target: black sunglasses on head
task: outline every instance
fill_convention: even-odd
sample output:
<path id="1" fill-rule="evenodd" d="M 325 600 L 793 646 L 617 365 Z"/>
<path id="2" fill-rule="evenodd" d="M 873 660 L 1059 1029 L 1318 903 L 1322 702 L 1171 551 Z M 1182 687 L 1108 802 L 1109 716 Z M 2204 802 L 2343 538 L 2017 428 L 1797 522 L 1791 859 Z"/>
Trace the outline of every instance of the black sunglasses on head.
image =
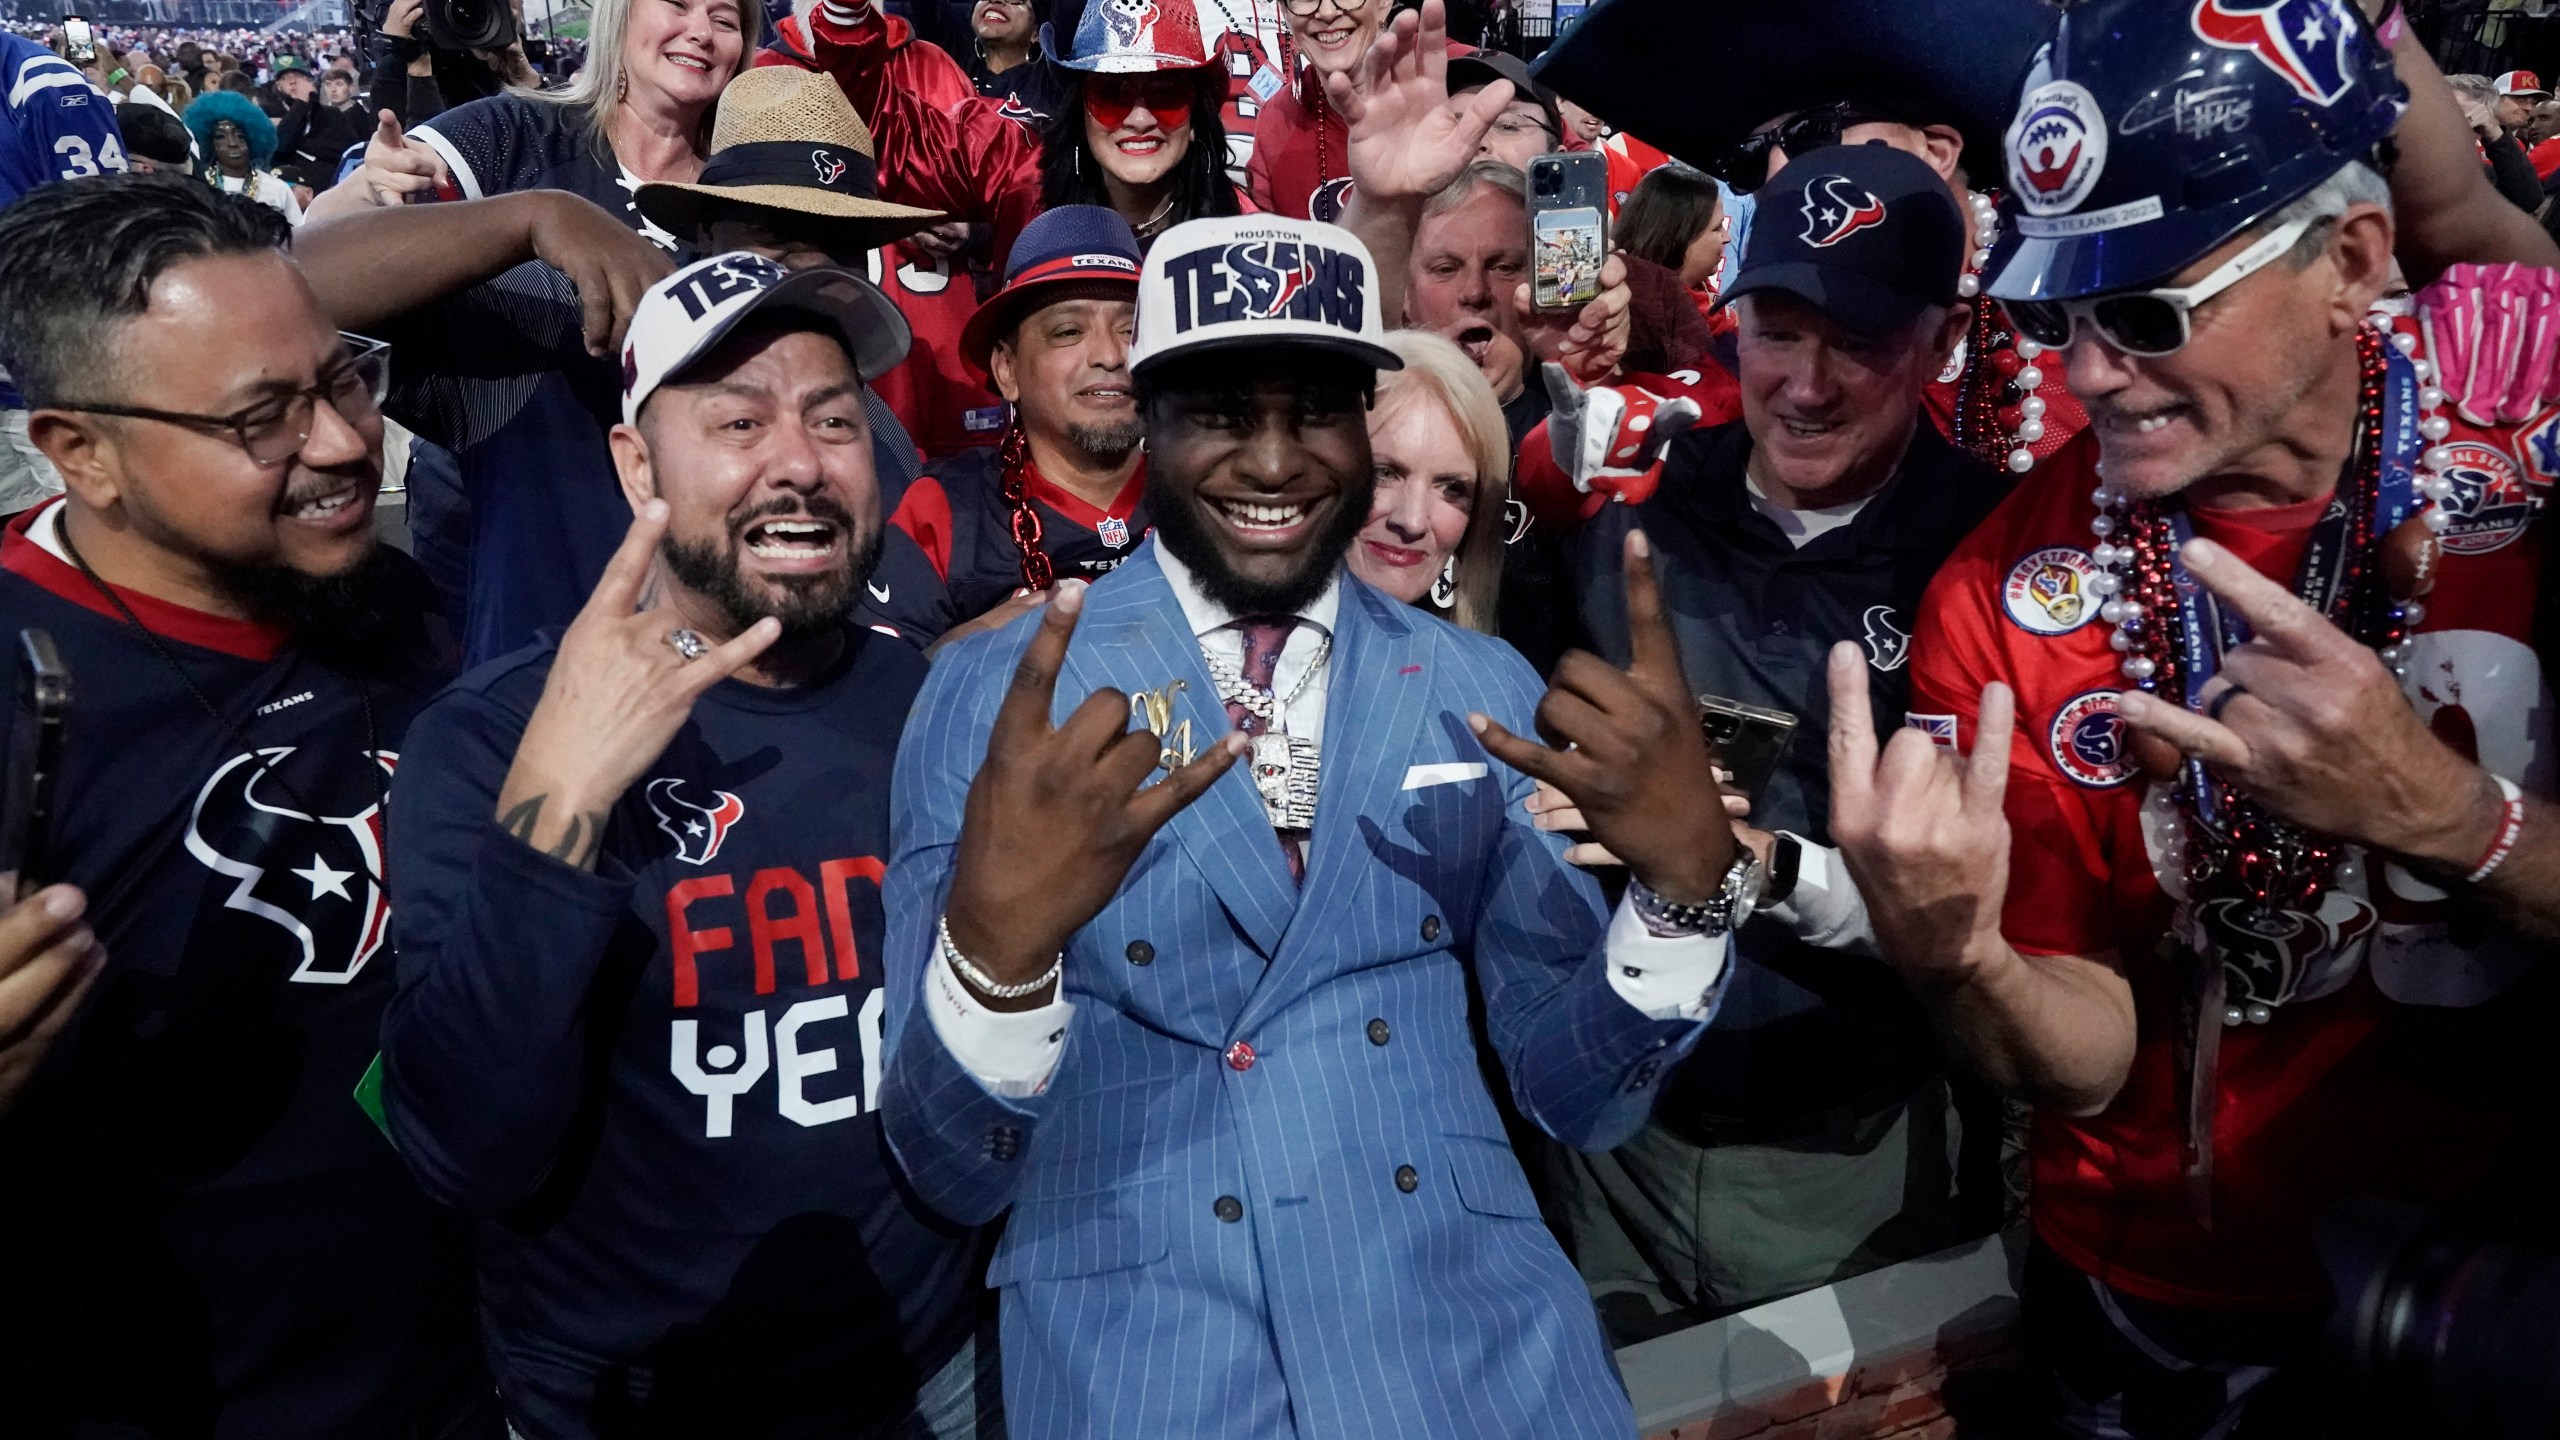
<path id="1" fill-rule="evenodd" d="M 1792 157 L 1840 143 L 1847 127 L 1885 119 L 1846 102 L 1836 102 L 1799 112 L 1778 123 L 1754 132 L 1702 167 L 1736 193 L 1752 193 L 1768 179 L 1770 154 L 1781 147 Z"/>

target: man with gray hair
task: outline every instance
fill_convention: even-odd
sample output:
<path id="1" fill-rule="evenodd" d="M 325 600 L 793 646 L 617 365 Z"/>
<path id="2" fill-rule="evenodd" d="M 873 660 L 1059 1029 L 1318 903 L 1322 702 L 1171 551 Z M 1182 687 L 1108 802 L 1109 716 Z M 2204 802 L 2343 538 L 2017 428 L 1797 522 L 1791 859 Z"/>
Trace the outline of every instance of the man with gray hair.
<path id="1" fill-rule="evenodd" d="M 2543 199 L 2541 185 L 2526 152 L 2524 138 L 2515 122 L 2526 117 L 2521 106 L 2505 99 L 2490 78 L 2474 74 L 2447 75 L 2446 82 L 2479 144 L 2490 179 L 2502 195 L 2528 213 L 2538 212 Z"/>
<path id="2" fill-rule="evenodd" d="M 2500 908 L 2552 886 L 2545 809 L 2516 782 L 2550 783 L 2554 736 L 2531 631 L 2539 548 L 2531 531 L 2560 437 L 2553 415 L 2502 425 L 2468 369 L 2488 346 L 2429 342 L 2463 315 L 2432 288 L 2409 315 L 2373 309 L 2392 282 L 2395 221 L 2383 143 L 2413 103 L 2374 32 L 2342 5 L 2301 6 L 2331 43 L 2297 50 L 2270 31 L 2144 0 L 2103 0 L 2072 9 L 2025 84 L 2007 160 L 2022 210 L 1986 272 L 2023 333 L 2055 351 L 2091 428 L 1976 530 L 1931 583 L 1913 643 L 1912 715 L 1879 754 L 1861 654 L 1833 652 L 1832 825 L 1886 957 L 1912 985 L 1954 1058 L 2034 1102 L 2032 1244 L 2021 1289 L 2028 1347 L 2051 1383 L 2047 1433 L 2146 1440 L 2321 1432 L 2303 1372 L 2330 1305 L 2313 1222 L 2343 1196 L 2378 1192 L 2438 1207 L 2478 1202 L 2511 1154 L 2534 1061 L 2512 1037 L 2546 1032 L 2522 979 L 2537 954 Z M 2200 52 L 2257 117 L 2243 135 L 2202 125 L 2103 130 L 2140 97 L 2176 86 Z M 2335 764 L 2344 783 L 2300 786 L 2293 771 Z"/>

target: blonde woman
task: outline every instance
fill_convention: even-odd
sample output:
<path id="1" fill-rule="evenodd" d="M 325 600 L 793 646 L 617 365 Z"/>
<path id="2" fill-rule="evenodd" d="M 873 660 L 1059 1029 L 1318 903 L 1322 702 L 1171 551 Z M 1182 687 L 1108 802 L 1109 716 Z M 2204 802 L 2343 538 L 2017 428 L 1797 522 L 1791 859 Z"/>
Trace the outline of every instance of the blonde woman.
<path id="1" fill-rule="evenodd" d="M 1402 330 L 1388 333 L 1385 343 L 1405 362 L 1402 371 L 1381 372 L 1369 425 L 1376 487 L 1369 519 L 1355 540 L 1348 559 L 1354 574 L 1383 591 L 1481 633 L 1495 634 L 1512 450 L 1499 404 L 1480 371 L 1452 341 L 1424 331 Z"/>
<path id="2" fill-rule="evenodd" d="M 697 182 L 707 155 L 714 102 L 730 80 L 750 62 L 762 21 L 761 0 L 599 0 L 592 13 L 588 62 L 568 88 L 555 92 L 513 89 L 448 110 L 405 135 L 389 112 L 383 113 L 360 168 L 314 202 L 311 216 L 320 222 L 368 206 L 395 204 L 409 198 L 478 198 L 535 189 L 567 190 L 594 202 L 669 250 L 674 240 L 644 220 L 632 198 L 640 182 Z"/>

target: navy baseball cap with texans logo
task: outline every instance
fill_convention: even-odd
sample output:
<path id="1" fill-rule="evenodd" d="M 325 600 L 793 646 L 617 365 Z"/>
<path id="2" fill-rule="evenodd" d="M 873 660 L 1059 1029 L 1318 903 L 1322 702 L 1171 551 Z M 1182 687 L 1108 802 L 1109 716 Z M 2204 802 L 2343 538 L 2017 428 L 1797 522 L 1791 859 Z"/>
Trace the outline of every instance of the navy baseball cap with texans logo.
<path id="1" fill-rule="evenodd" d="M 1260 214 L 1195 220 L 1174 227 L 1159 237 L 1144 262 L 1130 364 L 1141 379 L 1174 358 L 1242 348 L 1297 348 L 1334 353 L 1381 370 L 1402 369 L 1402 360 L 1385 345 L 1376 263 L 1364 243 L 1349 231 L 1321 222 Z"/>
<path id="2" fill-rule="evenodd" d="M 980 304 L 962 329 L 961 355 L 983 372 L 996 339 L 1032 310 L 1074 292 L 1100 294 L 1135 300 L 1143 259 L 1132 227 L 1115 211 L 1103 206 L 1067 205 L 1048 209 L 1023 228 L 1009 254 L 1003 287 Z"/>
<path id="3" fill-rule="evenodd" d="M 1924 160 L 1879 142 L 1827 147 L 1794 158 L 1759 190 L 1757 211 L 1735 279 L 1725 292 L 1724 304 L 1764 291 L 1785 292 L 1804 300 L 1853 332 L 1870 337 L 1890 334 L 1910 324 L 1926 307 L 1956 303 L 1964 258 L 1965 226 L 1946 181 Z"/>
<path id="4" fill-rule="evenodd" d="M 652 286 L 634 310 L 621 356 L 623 418 L 632 424 L 660 386 L 675 382 L 750 316 L 794 312 L 820 322 L 840 339 L 863 380 L 875 380 L 904 361 L 912 338 L 907 322 L 891 301 L 860 274 L 830 265 L 792 272 L 772 260 L 747 252 L 733 252 L 699 260 Z"/>

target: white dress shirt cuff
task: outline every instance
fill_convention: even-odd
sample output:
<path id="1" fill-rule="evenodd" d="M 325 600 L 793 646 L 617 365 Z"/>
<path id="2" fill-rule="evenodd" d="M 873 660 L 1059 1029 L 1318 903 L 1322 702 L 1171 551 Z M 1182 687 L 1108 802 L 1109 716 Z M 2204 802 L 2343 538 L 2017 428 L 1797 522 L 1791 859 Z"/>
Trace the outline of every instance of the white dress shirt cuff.
<path id="1" fill-rule="evenodd" d="M 1621 900 L 1607 932 L 1603 951 L 1609 982 L 1621 998 L 1649 1018 L 1660 1021 L 1702 1021 L 1712 1013 L 1719 983 L 1725 974 L 1729 935 L 1664 938 L 1651 933 L 1628 902 Z"/>
<path id="2" fill-rule="evenodd" d="M 1034 1097 L 1046 1089 L 1061 1053 L 1074 1006 L 1062 997 L 1040 1008 L 1016 1012 L 995 1011 L 983 1004 L 938 953 L 929 962 L 924 1005 L 934 1030 L 956 1062 L 992 1094 L 1009 1100 Z"/>
<path id="3" fill-rule="evenodd" d="M 1808 945 L 1874 958 L 1878 953 L 1872 928 L 1863 900 L 1837 850 L 1798 837 L 1798 876 L 1787 899 L 1770 903 L 1758 911 Z"/>

